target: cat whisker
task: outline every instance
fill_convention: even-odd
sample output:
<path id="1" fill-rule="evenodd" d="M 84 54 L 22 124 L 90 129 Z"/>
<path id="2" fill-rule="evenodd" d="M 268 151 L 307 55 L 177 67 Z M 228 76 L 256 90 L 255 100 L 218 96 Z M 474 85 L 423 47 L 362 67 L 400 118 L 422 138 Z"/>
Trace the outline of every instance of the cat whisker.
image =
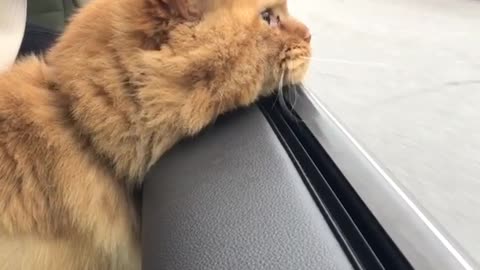
<path id="1" fill-rule="evenodd" d="M 296 121 L 298 121 L 297 117 L 294 115 L 293 110 L 287 103 L 287 100 L 285 96 L 285 92 L 283 91 L 287 90 L 287 94 L 290 94 L 292 85 L 288 83 L 292 81 L 290 77 L 291 76 L 293 75 L 287 71 L 289 70 L 284 70 L 284 71 L 281 78 L 279 88 L 279 95 L 278 99 L 280 103 L 280 106 L 284 112 L 288 115 L 288 117 Z M 289 79 L 287 79 L 287 83 L 288 84 L 284 85 L 285 76 L 289 77 Z"/>
<path id="2" fill-rule="evenodd" d="M 297 103 L 298 94 L 297 91 L 297 87 L 291 87 L 290 85 L 290 90 L 293 94 L 293 102 L 291 106 L 291 108 L 292 114 L 295 109 L 295 107 Z"/>
<path id="3" fill-rule="evenodd" d="M 391 66 L 384 63 L 378 62 L 374 62 L 354 61 L 342 59 L 324 58 L 303 57 L 301 57 L 301 58 L 301 59 L 310 60 L 318 62 L 326 62 L 344 64 L 354 65 L 365 66 L 377 67 L 386 68 L 391 68 Z"/>
<path id="4" fill-rule="evenodd" d="M 298 90 L 297 86 L 289 85 L 289 93 L 290 91 L 293 95 L 293 101 L 291 107 L 291 113 L 294 118 L 297 122 L 300 122 L 302 120 L 297 117 L 296 117 L 294 113 L 296 104 L 297 104 L 298 96 L 297 90 Z"/>
<path id="5" fill-rule="evenodd" d="M 319 66 L 311 65 L 310 64 L 309 69 L 313 71 L 309 71 L 310 73 L 313 72 L 313 74 L 320 76 L 323 76 L 329 78 L 340 80 L 340 79 L 345 80 L 345 79 L 349 80 L 353 80 L 353 79 L 343 75 L 336 74 L 324 72 L 322 70 Z"/>
<path id="6" fill-rule="evenodd" d="M 279 95 L 278 92 L 275 98 L 274 102 L 271 107 L 271 109 L 272 111 L 278 101 L 279 99 Z M 282 89 L 278 89 L 279 93 L 281 90 Z"/>
<path id="7" fill-rule="evenodd" d="M 278 92 L 275 98 L 275 100 L 273 104 L 271 109 L 273 109 L 278 101 L 279 101 L 279 97 L 280 98 L 283 86 L 283 81 L 285 70 L 286 69 L 283 69 L 280 77 L 278 88 Z"/>
<path id="8" fill-rule="evenodd" d="M 284 86 L 284 78 L 288 70 L 284 69 L 281 76 L 279 83 L 279 91 L 278 98 L 280 105 L 281 108 L 285 110 L 288 110 L 288 107 L 285 100 L 284 91 L 285 91 Z"/>
<path id="9" fill-rule="evenodd" d="M 284 85 L 285 75 L 287 75 L 287 68 L 284 68 L 282 72 L 281 77 L 279 83 L 279 88 L 282 89 L 283 89 Z"/>

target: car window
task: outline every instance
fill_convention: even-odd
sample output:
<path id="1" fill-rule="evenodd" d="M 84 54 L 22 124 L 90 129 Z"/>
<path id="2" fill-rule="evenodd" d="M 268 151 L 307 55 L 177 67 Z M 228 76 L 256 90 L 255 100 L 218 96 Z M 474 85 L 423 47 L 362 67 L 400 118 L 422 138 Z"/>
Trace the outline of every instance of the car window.
<path id="1" fill-rule="evenodd" d="M 331 111 L 379 165 L 425 212 L 430 221 L 478 262 L 480 258 L 480 236 L 478 229 L 480 222 L 480 136 L 480 33 L 480 2 L 464 0 L 455 1 L 441 0 L 343 0 L 303 0 L 290 4 L 290 10 L 311 27 L 313 52 L 310 71 L 305 83 L 305 88 Z"/>

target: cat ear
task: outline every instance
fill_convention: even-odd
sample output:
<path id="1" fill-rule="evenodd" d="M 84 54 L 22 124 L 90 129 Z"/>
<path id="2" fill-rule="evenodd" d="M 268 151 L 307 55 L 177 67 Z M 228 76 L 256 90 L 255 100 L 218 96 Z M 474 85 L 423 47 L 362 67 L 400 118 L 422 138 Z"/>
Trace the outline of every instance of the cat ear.
<path id="1" fill-rule="evenodd" d="M 156 9 L 161 13 L 167 15 L 177 17 L 185 20 L 192 21 L 199 19 L 201 16 L 200 7 L 198 2 L 202 0 L 146 0 L 149 2 L 150 6 Z"/>

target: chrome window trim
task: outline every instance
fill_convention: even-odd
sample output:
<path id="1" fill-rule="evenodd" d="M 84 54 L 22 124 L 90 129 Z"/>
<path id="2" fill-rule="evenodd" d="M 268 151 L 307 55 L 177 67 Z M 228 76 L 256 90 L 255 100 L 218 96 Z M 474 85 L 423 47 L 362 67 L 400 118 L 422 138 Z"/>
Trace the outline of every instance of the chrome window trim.
<path id="1" fill-rule="evenodd" d="M 375 217 L 415 269 L 453 269 L 457 270 L 461 269 L 472 270 L 477 268 L 473 260 L 440 228 L 434 224 L 425 212 L 415 202 L 402 187 L 391 178 L 388 174 L 352 136 L 325 106 L 308 90 L 300 89 L 295 97 L 295 101 L 291 100 L 291 104 L 295 104 L 295 111 L 310 129 L 313 134 L 342 172 Z"/>

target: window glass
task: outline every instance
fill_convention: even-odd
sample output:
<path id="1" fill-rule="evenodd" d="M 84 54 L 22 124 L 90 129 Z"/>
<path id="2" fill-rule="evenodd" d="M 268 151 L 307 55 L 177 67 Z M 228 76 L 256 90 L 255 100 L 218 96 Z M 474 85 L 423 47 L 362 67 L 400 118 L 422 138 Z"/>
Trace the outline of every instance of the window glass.
<path id="1" fill-rule="evenodd" d="M 305 86 L 334 113 L 352 134 L 372 155 L 433 217 L 476 261 L 480 261 L 480 142 L 480 1 L 463 0 L 304 0 L 290 2 L 290 11 L 311 27 L 313 54 L 310 71 Z"/>

